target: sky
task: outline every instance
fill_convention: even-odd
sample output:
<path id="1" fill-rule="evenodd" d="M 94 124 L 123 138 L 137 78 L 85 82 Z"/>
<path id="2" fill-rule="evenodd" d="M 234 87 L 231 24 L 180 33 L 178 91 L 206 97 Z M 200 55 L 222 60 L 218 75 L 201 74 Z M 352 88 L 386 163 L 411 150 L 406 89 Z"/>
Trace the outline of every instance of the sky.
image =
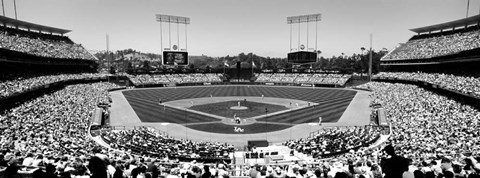
<path id="1" fill-rule="evenodd" d="M 109 50 L 118 50 L 131 48 L 143 52 L 160 53 L 161 47 L 177 44 L 177 24 L 171 24 L 171 42 L 169 42 L 168 23 L 162 23 L 162 35 L 160 35 L 160 23 L 155 21 L 155 14 L 162 14 L 189 17 L 191 22 L 187 27 L 187 36 L 185 40 L 185 25 L 180 25 L 178 39 L 180 48 L 187 48 L 189 55 L 205 55 L 217 57 L 252 52 L 261 56 L 278 57 L 286 57 L 290 47 L 290 28 L 292 28 L 292 48 L 298 48 L 298 24 L 290 26 L 286 21 L 287 16 L 293 16 L 322 13 L 322 20 L 317 23 L 317 47 L 325 57 L 337 56 L 343 53 L 349 55 L 360 52 L 361 47 L 369 48 L 371 33 L 373 37 L 373 50 L 385 48 L 390 50 L 400 43 L 405 42 L 414 35 L 409 29 L 465 18 L 468 0 L 16 0 L 18 20 L 72 30 L 68 35 L 74 42 L 79 43 L 89 50 L 106 50 L 106 33 L 109 37 Z M 315 48 L 315 23 L 311 22 L 308 26 L 308 48 Z M 469 16 L 478 14 L 480 9 L 480 0 L 470 0 Z M 300 44 L 307 46 L 307 23 L 300 25 Z M 4 0 L 6 17 L 14 17 L 13 0 Z"/>

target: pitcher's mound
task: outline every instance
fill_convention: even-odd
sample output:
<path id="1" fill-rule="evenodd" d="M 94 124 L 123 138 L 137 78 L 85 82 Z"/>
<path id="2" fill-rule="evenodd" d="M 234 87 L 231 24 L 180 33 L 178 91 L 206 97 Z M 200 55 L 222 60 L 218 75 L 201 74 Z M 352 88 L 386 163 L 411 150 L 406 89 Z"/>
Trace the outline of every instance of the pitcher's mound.
<path id="1" fill-rule="evenodd" d="M 232 106 L 234 107 L 230 107 L 230 109 L 235 110 L 244 110 L 248 109 L 248 107 L 242 106 Z"/>

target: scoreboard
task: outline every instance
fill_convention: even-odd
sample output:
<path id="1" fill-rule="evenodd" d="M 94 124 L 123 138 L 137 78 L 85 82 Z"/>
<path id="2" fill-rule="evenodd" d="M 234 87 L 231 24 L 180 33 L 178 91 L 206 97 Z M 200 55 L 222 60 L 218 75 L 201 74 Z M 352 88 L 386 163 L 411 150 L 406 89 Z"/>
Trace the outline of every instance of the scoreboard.
<path id="1" fill-rule="evenodd" d="M 306 63 L 313 63 L 317 61 L 317 53 L 313 52 L 305 51 L 298 51 L 296 52 L 288 53 L 288 62 L 291 63 L 297 63 L 301 64 Z"/>
<path id="2" fill-rule="evenodd" d="M 164 51 L 163 54 L 163 65 L 188 65 L 188 52 L 172 51 Z"/>

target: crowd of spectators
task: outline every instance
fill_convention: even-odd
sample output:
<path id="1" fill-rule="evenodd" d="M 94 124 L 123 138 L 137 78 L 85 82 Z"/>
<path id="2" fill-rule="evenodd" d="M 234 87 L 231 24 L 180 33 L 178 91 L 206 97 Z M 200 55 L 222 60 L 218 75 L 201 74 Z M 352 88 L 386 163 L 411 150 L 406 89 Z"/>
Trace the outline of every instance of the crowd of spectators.
<path id="1" fill-rule="evenodd" d="M 73 74 L 48 74 L 44 75 L 38 74 L 31 74 L 27 74 L 15 75 L 16 74 L 8 75 L 2 75 L 0 79 L 0 98 L 6 97 L 15 94 L 24 92 L 37 87 L 41 87 L 45 85 L 50 84 L 57 82 L 77 79 L 81 79 L 103 77 L 108 74 L 89 73 Z"/>
<path id="2" fill-rule="evenodd" d="M 86 84 L 70 85 L 59 91 L 33 99 L 14 108 L 0 112 L 0 148 L 1 152 L 0 157 L 0 167 L 8 165 L 14 166 L 18 164 L 23 164 L 24 166 L 45 167 L 47 162 L 56 165 L 55 170 L 62 168 L 62 171 L 68 165 L 72 166 L 78 161 L 84 161 L 86 155 L 99 148 L 97 144 L 88 138 L 87 135 L 89 120 L 93 113 L 97 103 L 109 103 L 107 89 L 115 88 L 119 86 L 111 83 L 94 83 L 92 84 Z M 3 173 L 8 174 L 8 169 Z"/>
<path id="3" fill-rule="evenodd" d="M 451 90 L 459 92 L 478 97 L 480 97 L 480 77 L 469 77 L 449 74 L 437 73 L 425 73 L 417 72 L 413 73 L 405 72 L 382 72 L 375 75 L 374 78 L 390 78 L 395 79 L 410 80 L 426 82 L 433 84 L 439 85 L 441 87 Z"/>
<path id="4" fill-rule="evenodd" d="M 141 75 L 129 76 L 130 80 L 136 85 L 159 84 L 178 83 L 176 84 L 187 83 L 203 83 L 208 82 L 206 83 L 215 82 L 222 82 L 222 79 L 223 75 L 221 74 L 206 73 L 206 74 L 197 73 L 194 73 L 190 74 L 173 74 L 157 75 L 153 75 L 145 74 Z"/>
<path id="5" fill-rule="evenodd" d="M 84 84 L 72 85 L 51 94 L 40 97 L 24 103 L 16 107 L 0 113 L 0 123 L 2 127 L 0 131 L 0 148 L 7 149 L 13 149 L 23 152 L 28 152 L 47 155 L 54 154 L 62 155 L 65 154 L 83 154 L 96 144 L 87 140 L 86 136 L 89 119 L 94 111 L 97 103 L 109 103 L 107 89 L 118 87 L 116 84 L 108 83 L 95 83 L 93 84 Z"/>
<path id="6" fill-rule="evenodd" d="M 231 159 L 234 149 L 233 145 L 229 145 L 225 143 L 205 142 L 198 142 L 170 137 L 155 131 L 151 129 L 142 127 L 142 128 L 130 130 L 109 130 L 102 133 L 102 137 L 112 148 L 127 151 L 134 152 L 138 154 L 142 154 L 155 155 L 161 158 L 168 158 L 172 159 L 179 158 L 205 159 L 216 158 Z"/>
<path id="7" fill-rule="evenodd" d="M 454 33 L 447 33 L 444 35 L 440 34 L 436 34 L 421 38 L 413 38 L 404 44 L 402 44 L 393 51 L 382 58 L 382 60 L 397 60 L 420 59 L 431 58 L 435 57 L 455 54 L 460 52 L 478 48 L 480 47 L 480 30 L 477 28 L 474 28 L 463 31 L 461 31 Z"/>
<path id="8" fill-rule="evenodd" d="M 480 157 L 479 156 L 480 147 L 478 145 L 480 138 L 479 124 L 480 112 L 469 105 L 465 105 L 456 101 L 423 89 L 414 85 L 371 82 L 358 87 L 372 90 L 372 105 L 380 104 L 385 109 L 386 115 L 393 127 L 392 129 L 393 133 L 389 139 L 390 144 L 397 148 L 397 154 L 406 158 L 409 163 L 409 172 L 429 176 L 447 175 L 452 173 L 458 176 L 464 176 L 468 174 L 476 174 L 480 173 L 480 165 L 476 163 Z"/>
<path id="9" fill-rule="evenodd" d="M 20 52 L 37 56 L 52 58 L 72 59 L 95 60 L 94 56 L 87 51 L 84 47 L 78 44 L 73 43 L 68 37 L 63 36 L 59 36 L 27 31 L 12 28 L 0 27 L 0 47 L 6 49 Z"/>
<path id="10" fill-rule="evenodd" d="M 257 74 L 257 77 L 256 82 L 263 82 L 286 83 L 296 83 L 317 84 L 337 85 L 344 86 L 346 83 L 351 77 L 351 75 L 345 74 L 308 74 L 288 73 L 259 73 L 261 74 Z"/>
<path id="11" fill-rule="evenodd" d="M 172 176 L 179 176 L 187 174 L 191 171 L 190 167 L 171 163 L 178 163 L 174 158 L 186 157 L 197 158 L 204 154 L 220 157 L 230 157 L 233 150 L 233 146 L 219 143 L 196 142 L 165 137 L 147 129 L 133 130 L 113 130 L 106 133 L 104 138 L 109 138 L 110 145 L 115 148 L 122 148 L 123 151 L 108 151 L 101 147 L 87 136 L 89 121 L 98 103 L 108 103 L 109 99 L 107 90 L 120 87 L 114 83 L 99 83 L 70 85 L 56 92 L 33 99 L 14 108 L 0 112 L 0 177 L 16 177 L 22 174 L 37 177 L 70 177 L 74 176 L 93 177 L 101 176 L 105 173 L 110 176 L 133 177 L 140 175 L 152 174 L 150 168 L 155 167 L 160 172 L 167 173 L 171 171 Z M 134 152 L 133 149 L 139 147 L 160 153 L 162 149 L 165 149 L 164 159 L 158 161 L 159 156 L 154 157 L 140 156 L 146 152 Z M 214 176 L 218 176 L 218 170 L 223 170 L 221 176 L 227 176 L 226 167 L 222 164 L 218 164 L 211 167 Z M 161 167 L 160 163 L 168 165 Z"/>
<path id="12" fill-rule="evenodd" d="M 205 164 L 194 162 L 179 164 L 178 159 L 184 157 L 196 159 L 206 156 L 221 157 L 231 157 L 233 146 L 222 143 L 196 142 L 169 137 L 145 128 L 134 130 L 108 130 L 103 132 L 102 137 L 111 147 L 118 151 L 106 151 L 87 137 L 88 120 L 94 112 L 97 103 L 108 103 L 107 89 L 118 87 L 116 84 L 102 83 L 70 85 L 59 91 L 33 99 L 16 107 L 0 113 L 0 167 L 8 167 L 3 172 L 5 177 L 14 177 L 23 171 L 19 165 L 42 169 L 31 172 L 32 176 L 42 177 L 97 176 L 108 175 L 115 177 L 155 177 L 159 174 L 169 178 L 176 177 L 224 177 L 235 176 L 288 178 L 295 177 L 311 178 L 330 177 L 386 177 L 393 172 L 400 171 L 404 177 L 473 177 L 480 172 L 479 155 L 480 131 L 479 127 L 480 112 L 469 106 L 413 85 L 371 82 L 358 87 L 371 90 L 372 105 L 382 105 L 393 128 L 392 134 L 387 143 L 396 148 L 396 152 L 377 148 L 369 149 L 361 147 L 375 139 L 379 134 L 377 127 L 354 127 L 326 129 L 309 138 L 287 141 L 285 145 L 300 152 L 312 155 L 323 155 L 331 153 L 346 151 L 346 153 L 325 159 L 318 159 L 312 164 L 306 165 L 296 164 L 234 167 L 225 163 Z M 287 81 L 307 78 L 309 82 L 317 73 L 282 76 Z M 405 169 L 391 169 L 393 163 L 388 162 L 387 155 L 390 159 L 398 157 Z M 424 80 L 432 83 L 443 78 L 443 74 L 428 74 Z M 193 77 L 206 78 L 204 74 L 186 76 L 175 75 L 183 81 L 198 81 Z M 406 73 L 403 79 L 421 79 L 424 74 Z M 448 79 L 445 83 L 454 87 L 466 88 L 459 84 L 451 84 L 455 79 Z M 381 73 L 377 77 L 402 76 L 397 74 Z M 325 77 L 331 74 L 318 74 L 318 77 Z M 169 81 L 172 76 L 162 75 Z M 472 83 L 468 80 L 459 83 Z M 448 78 L 453 76 L 444 75 Z"/>
<path id="13" fill-rule="evenodd" d="M 333 128 L 320 130 L 317 134 L 311 137 L 288 141 L 283 144 L 287 146 L 292 149 L 315 157 L 348 151 L 353 149 L 357 149 L 362 146 L 367 146 L 377 139 L 379 138 L 380 133 L 378 127 L 368 126 L 354 126 L 356 127 L 338 128 Z"/>

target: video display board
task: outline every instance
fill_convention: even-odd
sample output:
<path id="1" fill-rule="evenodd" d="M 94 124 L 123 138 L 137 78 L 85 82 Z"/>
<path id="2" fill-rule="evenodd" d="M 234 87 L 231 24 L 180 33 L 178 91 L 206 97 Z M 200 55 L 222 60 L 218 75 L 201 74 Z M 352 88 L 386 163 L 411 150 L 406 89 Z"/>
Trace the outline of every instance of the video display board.
<path id="1" fill-rule="evenodd" d="M 291 63 L 312 63 L 316 62 L 317 58 L 317 53 L 313 52 L 303 51 L 300 51 L 296 52 L 288 53 L 288 62 Z"/>
<path id="2" fill-rule="evenodd" d="M 172 51 L 164 51 L 163 54 L 163 65 L 188 65 L 188 52 Z"/>

